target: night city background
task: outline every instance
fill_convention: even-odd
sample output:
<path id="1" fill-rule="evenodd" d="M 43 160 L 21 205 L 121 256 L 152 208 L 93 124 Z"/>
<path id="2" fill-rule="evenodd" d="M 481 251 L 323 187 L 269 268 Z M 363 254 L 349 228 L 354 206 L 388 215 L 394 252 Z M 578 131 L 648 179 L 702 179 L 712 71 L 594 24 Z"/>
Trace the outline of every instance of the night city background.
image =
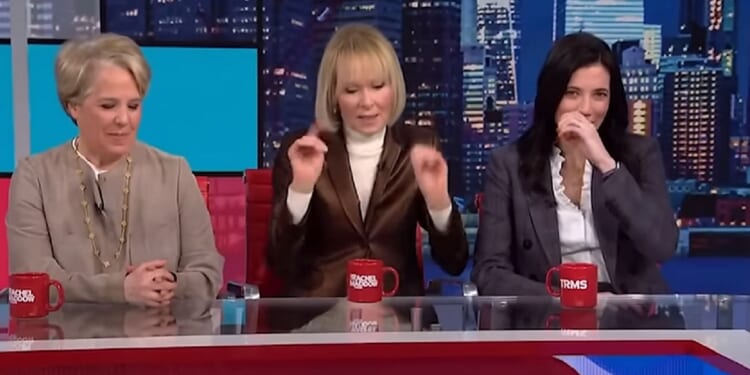
<path id="1" fill-rule="evenodd" d="M 750 209 L 750 137 L 747 108 L 750 83 L 750 2 L 735 0 L 537 0 L 345 1 L 149 0 L 135 1 L 31 0 L 29 37 L 65 39 L 76 35 L 109 31 L 131 36 L 144 45 L 224 46 L 259 49 L 259 167 L 271 166 L 282 137 L 291 130 L 308 127 L 312 121 L 317 68 L 325 43 L 337 26 L 354 21 L 376 25 L 395 46 L 401 60 L 407 86 L 407 106 L 402 119 L 406 125 L 435 127 L 440 133 L 443 152 L 449 164 L 451 193 L 471 220 L 476 193 L 481 192 L 487 156 L 492 149 L 513 142 L 531 123 L 537 75 L 552 41 L 564 34 L 584 29 L 606 40 L 618 55 L 629 100 L 631 132 L 656 137 L 661 146 L 675 218 L 681 229 L 678 255 L 750 255 Z M 0 38 L 7 38 L 9 30 L 9 0 L 0 0 Z"/>

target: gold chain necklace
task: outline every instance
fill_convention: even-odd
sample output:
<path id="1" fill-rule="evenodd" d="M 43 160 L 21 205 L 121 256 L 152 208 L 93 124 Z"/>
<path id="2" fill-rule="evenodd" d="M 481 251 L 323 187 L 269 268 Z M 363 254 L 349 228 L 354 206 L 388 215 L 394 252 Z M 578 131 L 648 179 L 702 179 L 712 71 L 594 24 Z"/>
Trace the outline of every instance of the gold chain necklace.
<path id="1" fill-rule="evenodd" d="M 79 177 L 80 188 L 82 200 L 81 205 L 84 216 L 84 222 L 88 231 L 88 237 L 91 243 L 94 254 L 105 269 L 110 267 L 112 263 L 120 257 L 125 245 L 128 225 L 128 209 L 130 180 L 132 169 L 132 160 L 129 154 L 126 158 L 127 165 L 124 177 L 122 208 L 122 218 L 120 224 L 121 229 L 119 239 L 119 244 L 117 249 L 111 262 L 107 260 L 103 260 L 101 254 L 101 249 L 97 246 L 96 237 L 92 229 L 92 221 L 90 217 L 88 208 L 89 204 L 86 198 L 86 187 L 84 183 L 84 175 L 81 158 L 78 151 L 78 138 L 74 142 L 74 149 L 77 162 L 77 173 Z"/>

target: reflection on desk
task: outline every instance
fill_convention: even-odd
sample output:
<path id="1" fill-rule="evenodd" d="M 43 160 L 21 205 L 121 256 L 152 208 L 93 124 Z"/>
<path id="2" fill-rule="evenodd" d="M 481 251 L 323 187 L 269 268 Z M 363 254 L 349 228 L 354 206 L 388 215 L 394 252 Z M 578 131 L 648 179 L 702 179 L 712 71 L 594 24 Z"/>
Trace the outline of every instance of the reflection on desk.
<path id="1" fill-rule="evenodd" d="M 136 307 L 125 305 L 65 304 L 62 309 L 42 319 L 8 320 L 7 305 L 0 304 L 0 326 L 10 331 L 5 340 L 12 339 L 19 334 L 36 340 L 72 338 L 139 337 L 162 336 L 262 334 L 298 333 L 459 331 L 494 330 L 623 330 L 652 329 L 663 330 L 750 329 L 750 296 L 704 296 L 610 296 L 601 298 L 596 309 L 586 310 L 562 309 L 556 299 L 545 297 L 407 297 L 387 298 L 376 304 L 359 304 L 336 298 L 280 299 L 199 301 L 176 301 L 171 306 L 159 309 Z"/>
<path id="2" fill-rule="evenodd" d="M 348 372 L 355 367 L 359 373 L 399 373 L 393 369 L 411 369 L 409 373 L 453 369 L 459 374 L 469 362 L 473 371 L 526 367 L 533 373 L 560 373 L 549 369 L 565 364 L 568 374 L 572 363 L 585 362 L 599 355 L 630 355 L 691 356 L 709 362 L 726 373 L 750 372 L 750 331 L 750 296 L 607 296 L 592 310 L 563 310 L 556 299 L 544 297 L 460 297 L 388 298 L 373 304 L 355 304 L 338 298 L 234 300 L 177 302 L 167 310 L 155 310 L 118 305 L 91 305 L 71 304 L 43 319 L 11 320 L 1 318 L 8 305 L 0 305 L 0 324 L 7 321 L 9 334 L 0 335 L 0 374 L 32 369 L 45 370 L 52 362 L 77 374 L 123 373 L 162 374 L 171 372 L 204 373 L 220 369 L 221 373 L 245 373 L 250 368 L 276 369 L 263 374 L 307 371 L 313 363 L 331 369 L 330 374 Z M 341 358 L 347 358 L 349 367 L 342 365 Z"/>
<path id="3" fill-rule="evenodd" d="M 480 306 L 481 323 L 479 329 L 486 330 L 543 330 L 547 329 L 576 330 L 619 330 L 652 329 L 686 329 L 685 321 L 680 307 L 675 303 L 664 304 L 665 301 L 647 300 L 614 300 L 599 304 L 596 309 L 564 309 L 556 301 L 548 300 L 547 301 L 532 297 L 521 297 L 510 303 L 505 302 L 497 303 L 490 302 Z"/>
<path id="4" fill-rule="evenodd" d="M 52 313 L 47 317 L 34 319 L 7 319 L 8 340 L 49 340 L 89 338 L 140 337 L 194 335 L 209 335 L 215 332 L 212 321 L 212 307 L 215 301 L 196 301 L 178 300 L 168 306 L 157 308 L 140 307 L 123 304 L 99 304 L 67 303 L 59 311 Z"/>

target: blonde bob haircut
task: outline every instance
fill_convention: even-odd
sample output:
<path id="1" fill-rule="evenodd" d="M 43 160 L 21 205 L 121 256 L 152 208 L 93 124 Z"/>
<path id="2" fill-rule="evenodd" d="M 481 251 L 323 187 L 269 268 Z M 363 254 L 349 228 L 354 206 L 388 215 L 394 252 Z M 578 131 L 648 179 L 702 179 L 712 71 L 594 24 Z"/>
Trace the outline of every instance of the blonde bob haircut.
<path id="1" fill-rule="evenodd" d="M 104 64 L 111 64 L 127 71 L 132 75 L 141 98 L 145 96 L 151 80 L 151 70 L 138 45 L 128 37 L 111 33 L 106 33 L 83 39 L 72 39 L 63 44 L 55 60 L 55 75 L 58 98 L 65 112 L 69 115 L 68 106 L 80 104 L 91 92 L 98 67 Z"/>
<path id="2" fill-rule="evenodd" d="M 374 66 L 379 67 L 384 74 L 386 82 L 393 88 L 393 103 L 387 123 L 388 127 L 392 125 L 400 118 L 405 106 L 406 92 L 402 70 L 395 51 L 392 45 L 379 30 L 372 26 L 366 24 L 352 23 L 339 28 L 328 42 L 322 57 L 317 79 L 317 88 L 315 104 L 315 116 L 318 126 L 323 130 L 336 131 L 343 124 L 336 98 L 337 80 L 336 72 L 339 63 L 349 61 L 353 58 L 361 58 L 374 62 Z"/>

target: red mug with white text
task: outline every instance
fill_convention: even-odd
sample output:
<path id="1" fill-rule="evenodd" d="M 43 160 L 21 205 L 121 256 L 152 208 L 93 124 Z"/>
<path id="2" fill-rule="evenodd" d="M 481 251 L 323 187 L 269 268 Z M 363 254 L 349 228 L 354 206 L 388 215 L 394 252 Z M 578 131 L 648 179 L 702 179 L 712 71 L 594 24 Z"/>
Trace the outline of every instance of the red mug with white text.
<path id="1" fill-rule="evenodd" d="M 591 308 L 595 307 L 597 303 L 598 283 L 598 272 L 596 264 L 582 263 L 565 263 L 558 266 L 552 267 L 547 273 L 545 281 L 547 292 L 554 297 L 560 297 L 560 303 L 562 307 L 569 308 Z M 559 289 L 556 290 L 552 288 L 552 277 L 555 272 L 559 273 Z"/>
<path id="2" fill-rule="evenodd" d="M 49 312 L 57 311 L 61 307 L 64 302 L 64 293 L 63 288 L 59 281 L 50 279 L 49 275 L 45 273 L 16 273 L 9 276 L 9 294 L 8 298 L 10 310 L 10 316 L 13 318 L 37 318 L 47 316 Z M 52 285 L 57 289 L 58 295 L 57 303 L 54 306 L 50 305 L 49 290 Z"/>
<path id="3" fill-rule="evenodd" d="M 399 285 L 399 276 L 397 271 L 393 268 L 384 265 L 382 260 L 374 259 L 353 259 L 348 262 L 347 267 L 347 296 L 350 301 L 363 303 L 376 302 L 381 301 L 383 296 L 392 296 L 397 292 Z M 385 271 L 391 273 L 394 278 L 394 284 L 392 290 L 385 291 L 383 287 L 384 275 Z"/>

